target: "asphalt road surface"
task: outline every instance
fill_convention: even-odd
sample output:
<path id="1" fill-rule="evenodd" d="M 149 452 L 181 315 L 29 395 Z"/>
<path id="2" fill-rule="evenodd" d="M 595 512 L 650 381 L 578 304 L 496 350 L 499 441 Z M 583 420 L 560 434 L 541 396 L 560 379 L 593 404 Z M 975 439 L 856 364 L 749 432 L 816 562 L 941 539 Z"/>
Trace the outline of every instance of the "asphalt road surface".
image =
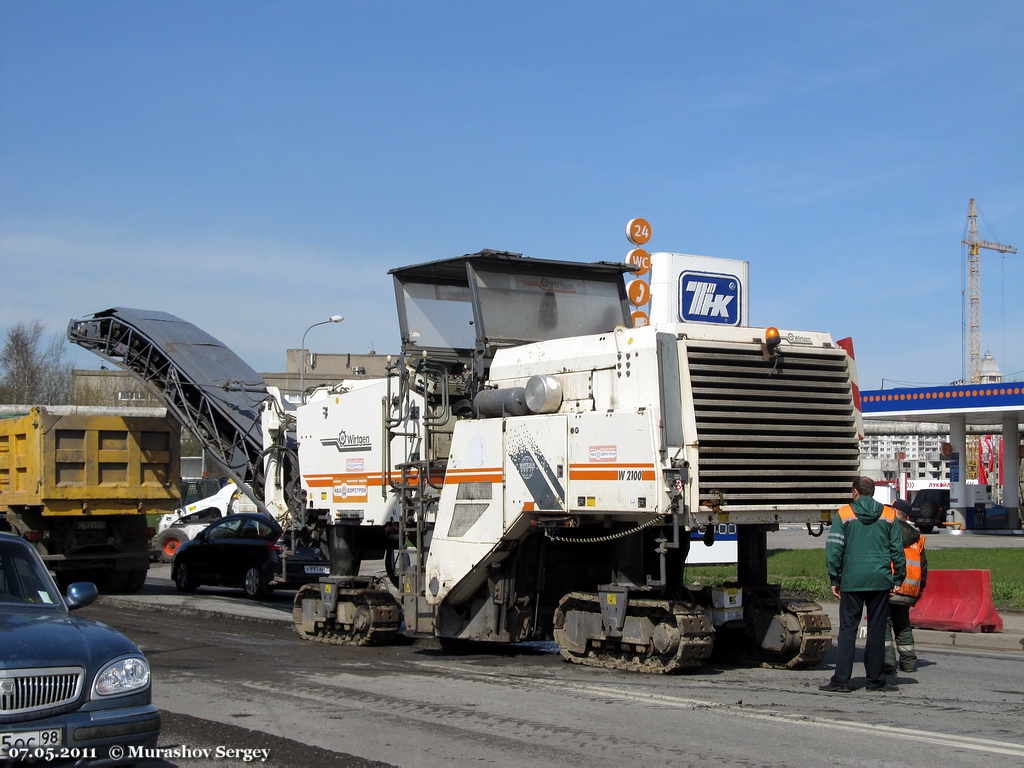
<path id="1" fill-rule="evenodd" d="M 1024 761 L 1024 654 L 922 648 L 919 672 L 898 678 L 899 693 L 825 694 L 817 689 L 831 674 L 834 652 L 819 669 L 800 672 L 710 665 L 697 672 L 668 677 L 583 668 L 563 662 L 550 644 L 517 651 L 483 648 L 461 655 L 446 654 L 432 641 L 407 642 L 382 648 L 351 648 L 303 642 L 288 622 L 292 592 L 284 592 L 261 604 L 247 603 L 238 590 L 206 589 L 179 602 L 161 568 L 155 569 L 142 595 L 103 598 L 81 612 L 118 628 L 141 645 L 153 666 L 155 702 L 166 717 L 160 747 L 170 752 L 144 766 L 246 765 L 243 752 L 217 758 L 217 750 L 268 750 L 267 766 L 469 765 L 586 766 L 667 765 L 892 765 L 1021 765 Z"/>

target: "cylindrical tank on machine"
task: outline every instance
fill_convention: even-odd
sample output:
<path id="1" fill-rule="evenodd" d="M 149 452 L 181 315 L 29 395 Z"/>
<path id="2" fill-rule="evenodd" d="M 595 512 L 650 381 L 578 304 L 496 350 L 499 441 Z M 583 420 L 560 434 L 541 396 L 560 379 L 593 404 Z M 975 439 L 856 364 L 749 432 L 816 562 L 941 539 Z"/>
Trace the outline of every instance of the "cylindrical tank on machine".
<path id="1" fill-rule="evenodd" d="M 532 414 L 555 413 L 562 403 L 562 392 L 561 385 L 555 377 L 546 375 L 535 375 L 530 378 L 525 387 L 516 387 L 505 389 L 493 389 L 480 391 L 474 399 L 474 408 L 479 417 L 522 416 Z"/>
<path id="2" fill-rule="evenodd" d="M 478 393 L 474 399 L 474 409 L 479 417 L 524 416 L 530 413 L 526 403 L 526 388 L 522 387 L 517 388 L 484 390 Z"/>
<path id="3" fill-rule="evenodd" d="M 535 375 L 529 379 L 525 388 L 526 394 L 526 405 L 532 413 L 539 414 L 556 412 L 562 403 L 562 392 L 561 385 L 555 377 L 547 375 Z"/>

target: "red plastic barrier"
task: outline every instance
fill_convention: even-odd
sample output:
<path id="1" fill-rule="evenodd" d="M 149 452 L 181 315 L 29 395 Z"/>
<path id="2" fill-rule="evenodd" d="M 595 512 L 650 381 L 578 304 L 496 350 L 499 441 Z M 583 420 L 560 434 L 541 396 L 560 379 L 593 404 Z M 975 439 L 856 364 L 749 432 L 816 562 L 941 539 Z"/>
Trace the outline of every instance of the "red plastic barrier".
<path id="1" fill-rule="evenodd" d="M 930 570 L 927 577 L 926 588 L 918 602 L 911 608 L 910 617 L 912 626 L 916 628 L 939 630 L 971 632 L 1003 632 L 1003 621 L 994 608 L 991 595 L 991 575 L 989 570 Z"/>

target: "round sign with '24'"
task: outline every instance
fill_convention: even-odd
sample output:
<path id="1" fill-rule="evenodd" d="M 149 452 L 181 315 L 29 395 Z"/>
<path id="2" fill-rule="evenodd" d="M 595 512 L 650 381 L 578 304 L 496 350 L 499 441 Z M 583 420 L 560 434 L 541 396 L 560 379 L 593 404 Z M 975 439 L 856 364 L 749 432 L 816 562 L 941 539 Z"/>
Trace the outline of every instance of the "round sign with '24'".
<path id="1" fill-rule="evenodd" d="M 651 227 L 648 221 L 643 218 L 633 218 L 626 224 L 626 235 L 628 240 L 635 245 L 644 245 L 651 239 Z"/>

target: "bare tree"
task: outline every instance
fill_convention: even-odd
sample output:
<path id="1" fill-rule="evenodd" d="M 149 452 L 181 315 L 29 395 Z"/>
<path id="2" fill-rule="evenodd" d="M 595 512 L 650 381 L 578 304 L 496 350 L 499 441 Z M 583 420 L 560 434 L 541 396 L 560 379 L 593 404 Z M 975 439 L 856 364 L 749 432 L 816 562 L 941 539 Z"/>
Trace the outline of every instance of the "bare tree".
<path id="1" fill-rule="evenodd" d="M 72 376 L 73 364 L 66 359 L 66 343 L 62 335 L 56 335 L 46 344 L 43 334 L 46 327 L 39 321 L 35 320 L 30 323 L 19 323 L 9 330 L 0 357 L 0 402 L 10 404 L 66 404 L 72 401 Z"/>

